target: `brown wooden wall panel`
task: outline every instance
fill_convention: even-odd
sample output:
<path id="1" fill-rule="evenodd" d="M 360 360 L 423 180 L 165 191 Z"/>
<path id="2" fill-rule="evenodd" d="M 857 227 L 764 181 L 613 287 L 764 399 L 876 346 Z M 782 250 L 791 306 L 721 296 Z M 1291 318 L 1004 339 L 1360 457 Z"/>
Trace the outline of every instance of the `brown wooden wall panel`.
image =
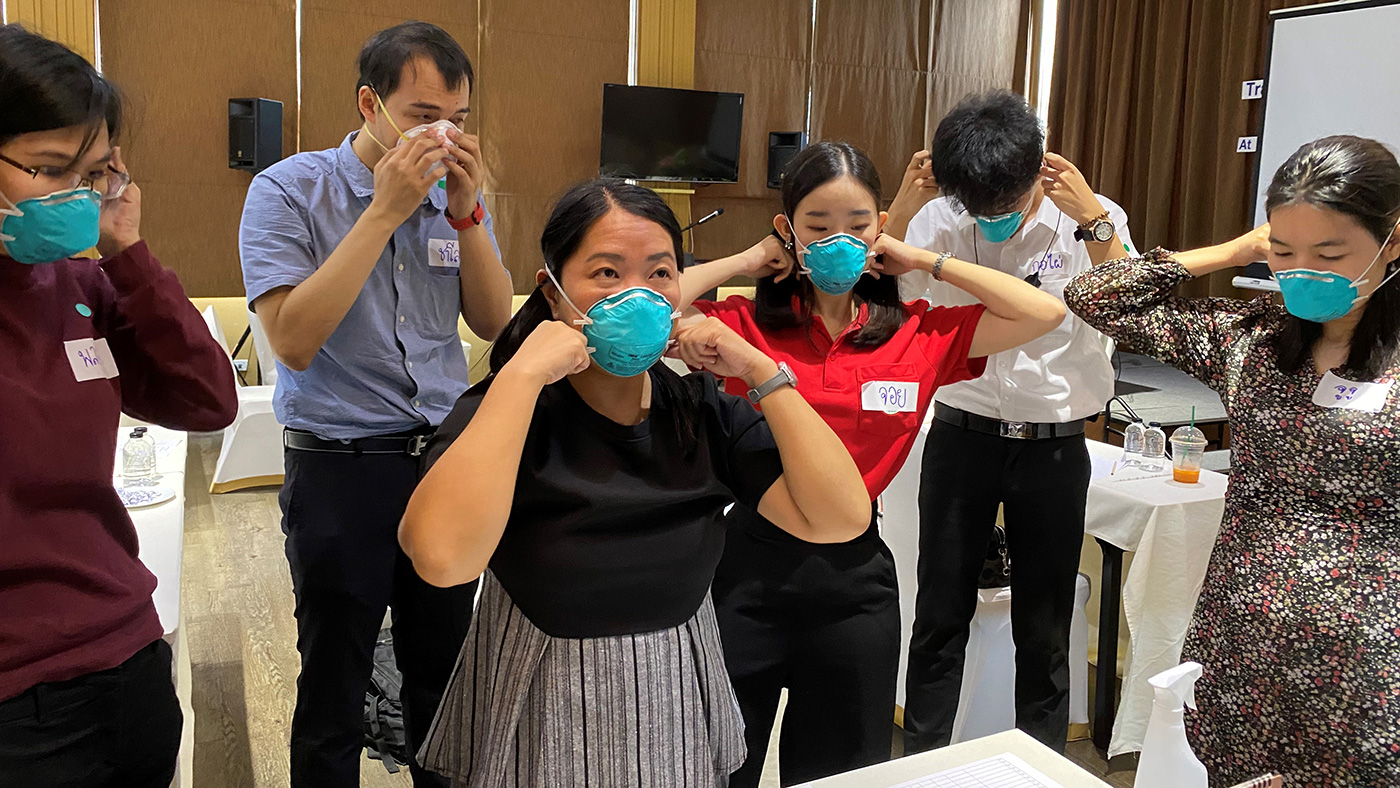
<path id="1" fill-rule="evenodd" d="M 538 251 L 539 237 L 553 202 L 574 183 L 597 176 L 600 144 L 603 83 L 626 83 L 628 51 L 628 5 L 620 0 L 481 0 L 482 49 L 479 100 L 473 102 L 481 131 L 484 157 L 490 174 L 486 190 L 488 207 L 492 210 L 503 259 L 512 274 L 518 294 L 530 291 L 542 262 Z"/>
<path id="2" fill-rule="evenodd" d="M 5 0 L 6 22 L 22 24 L 32 31 L 59 42 L 85 57 L 90 62 L 95 62 L 95 15 L 94 0 Z"/>
<path id="3" fill-rule="evenodd" d="M 476 72 L 480 73 L 477 41 L 477 6 L 475 0 L 422 0 L 396 7 L 369 0 L 304 0 L 302 28 L 302 93 L 301 146 L 303 150 L 321 150 L 339 145 L 347 134 L 360 126 L 362 121 L 356 105 L 357 57 L 364 44 L 375 32 L 409 20 L 425 21 L 438 25 L 454 37 L 467 54 Z M 475 116 L 476 95 L 474 91 L 472 105 Z M 475 131 L 474 120 L 467 130 Z"/>
<path id="4" fill-rule="evenodd" d="M 122 145 L 125 158 L 143 193 L 142 232 L 162 261 L 176 271 L 191 296 L 237 296 L 243 293 L 237 246 L 237 231 L 250 174 L 227 168 L 227 99 L 239 97 L 264 97 L 284 102 L 283 153 L 296 151 L 295 6 L 293 0 L 240 0 L 224 2 L 183 2 L 179 0 L 121 0 L 100 5 L 104 71 L 126 91 L 134 111 Z"/>

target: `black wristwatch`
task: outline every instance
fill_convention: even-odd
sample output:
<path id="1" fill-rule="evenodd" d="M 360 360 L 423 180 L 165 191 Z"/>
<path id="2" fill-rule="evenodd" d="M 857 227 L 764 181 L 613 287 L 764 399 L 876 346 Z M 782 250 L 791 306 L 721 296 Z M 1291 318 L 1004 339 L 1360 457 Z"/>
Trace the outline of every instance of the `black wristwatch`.
<path id="1" fill-rule="evenodd" d="M 1092 241 L 1102 243 L 1108 243 L 1116 233 L 1116 227 L 1106 211 L 1101 215 L 1082 224 L 1074 233 L 1075 240 L 1082 241 Z"/>
<path id="2" fill-rule="evenodd" d="M 778 366 L 778 373 L 767 381 L 749 390 L 748 397 L 753 404 L 757 404 L 762 399 L 785 384 L 795 388 L 797 384 L 797 378 L 789 366 L 784 362 L 780 362 Z"/>

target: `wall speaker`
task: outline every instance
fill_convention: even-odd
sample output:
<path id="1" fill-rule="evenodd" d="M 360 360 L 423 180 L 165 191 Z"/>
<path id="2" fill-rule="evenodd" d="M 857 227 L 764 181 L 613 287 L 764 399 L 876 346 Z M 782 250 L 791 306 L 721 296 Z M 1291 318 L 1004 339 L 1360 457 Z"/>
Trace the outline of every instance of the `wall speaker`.
<path id="1" fill-rule="evenodd" d="M 767 187 L 773 189 L 779 189 L 781 185 L 781 176 L 789 161 L 807 145 L 807 136 L 805 132 L 769 132 L 769 138 L 767 176 Z"/>
<path id="2" fill-rule="evenodd" d="M 229 168 L 257 173 L 282 160 L 282 128 L 283 102 L 261 98 L 239 98 L 228 100 L 229 140 Z"/>

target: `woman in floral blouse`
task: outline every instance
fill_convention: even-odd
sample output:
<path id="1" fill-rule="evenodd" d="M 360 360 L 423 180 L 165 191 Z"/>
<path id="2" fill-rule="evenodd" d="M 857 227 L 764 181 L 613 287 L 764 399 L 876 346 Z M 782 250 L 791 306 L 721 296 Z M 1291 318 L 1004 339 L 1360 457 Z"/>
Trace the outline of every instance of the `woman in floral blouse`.
<path id="1" fill-rule="evenodd" d="M 1157 249 L 1142 259 L 1111 261 L 1077 278 L 1065 292 L 1071 310 L 1117 341 L 1197 376 L 1220 394 L 1229 412 L 1233 458 L 1226 510 L 1183 655 L 1206 666 L 1196 691 L 1199 711 L 1187 718 L 1195 750 L 1211 772 L 1211 786 L 1227 786 L 1270 770 L 1284 774 L 1286 786 L 1400 786 L 1400 404 L 1400 280 L 1400 166 L 1391 152 L 1375 141 L 1339 135 L 1304 144 L 1276 173 L 1266 196 L 1270 224 L 1224 245 L 1174 254 Z M 1265 257 L 1283 291 L 1283 308 L 1268 299 L 1174 298 L 1172 289 L 1187 280 Z"/>

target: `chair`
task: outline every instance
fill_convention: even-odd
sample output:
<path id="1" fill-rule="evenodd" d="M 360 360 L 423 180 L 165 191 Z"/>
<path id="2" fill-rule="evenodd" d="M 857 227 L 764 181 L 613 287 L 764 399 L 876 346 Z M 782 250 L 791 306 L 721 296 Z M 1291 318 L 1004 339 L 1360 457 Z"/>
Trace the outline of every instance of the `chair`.
<path id="1" fill-rule="evenodd" d="M 268 340 L 260 321 L 252 310 L 248 308 L 247 313 L 254 350 L 259 366 L 259 381 L 262 385 L 275 386 L 279 373 L 275 355 Z"/>
<path id="2" fill-rule="evenodd" d="M 216 494 L 254 487 L 282 485 L 284 474 L 281 425 L 277 423 L 272 407 L 275 385 L 238 387 L 238 412 L 232 424 L 223 431 L 223 442 L 210 489 L 211 493 Z M 211 334 L 227 352 L 227 343 L 213 306 L 208 306 L 202 313 Z M 262 333 L 260 327 L 254 329 L 255 349 L 262 365 L 262 353 L 255 338 Z"/>
<path id="3" fill-rule="evenodd" d="M 1015 653 L 1011 622 L 1011 588 L 981 589 L 967 647 L 960 698 L 953 728 L 952 743 L 966 742 L 1015 728 Z M 1069 658 L 1070 666 L 1070 726 L 1082 726 L 1088 724 L 1088 626 L 1085 608 L 1090 595 L 1090 585 L 1087 577 L 1082 574 L 1077 577 L 1075 605 L 1072 618 Z"/>

